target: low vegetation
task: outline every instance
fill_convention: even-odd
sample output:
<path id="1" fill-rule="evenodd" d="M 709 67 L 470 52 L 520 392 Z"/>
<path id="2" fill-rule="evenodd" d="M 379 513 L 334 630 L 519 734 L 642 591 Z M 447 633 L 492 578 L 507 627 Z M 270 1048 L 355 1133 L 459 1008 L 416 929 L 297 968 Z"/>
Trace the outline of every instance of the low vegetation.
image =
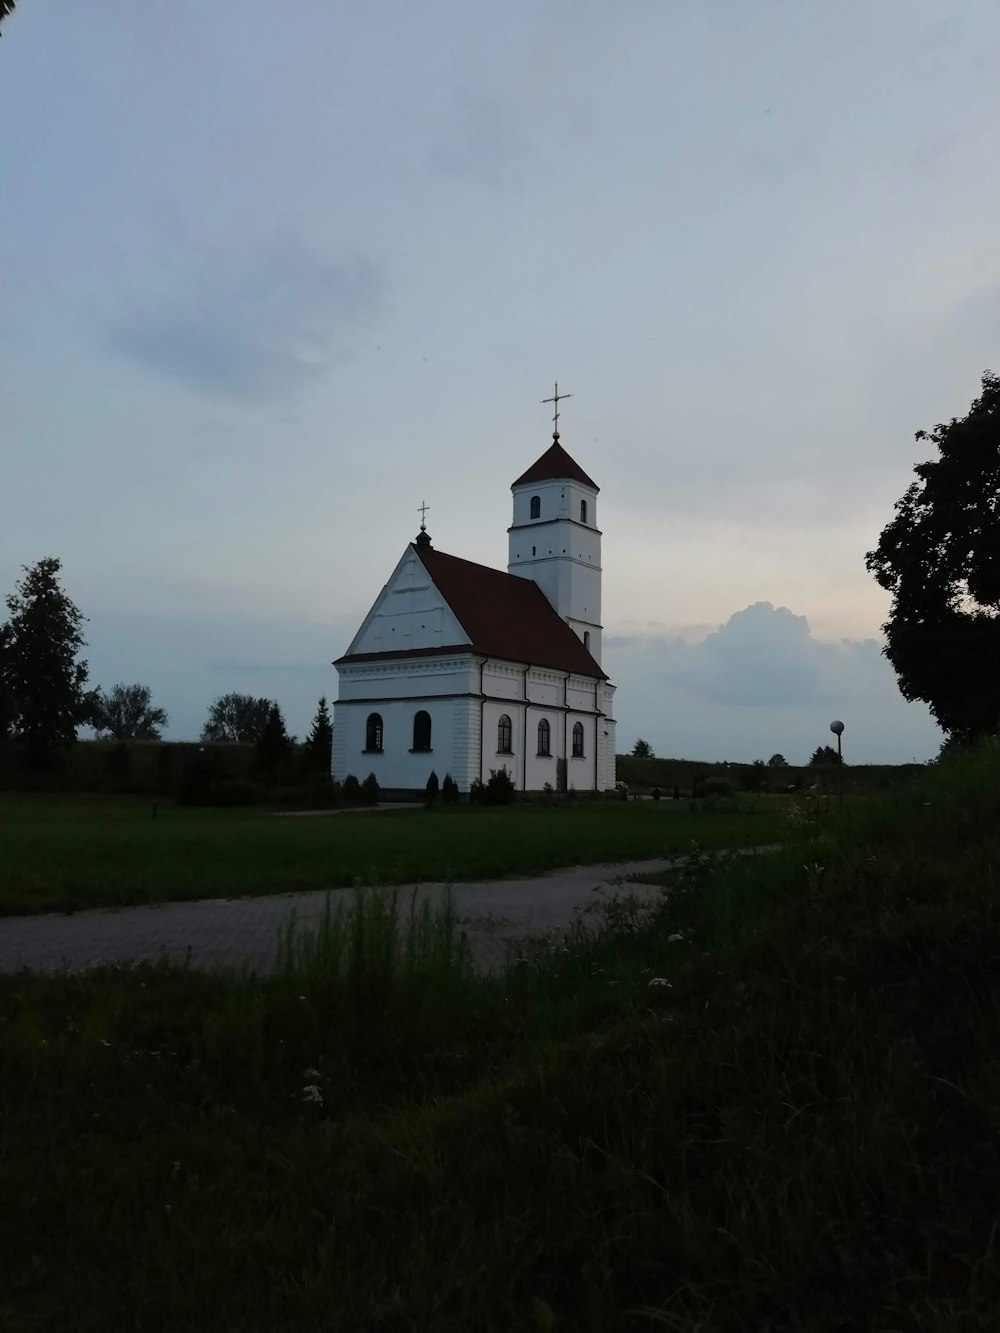
<path id="1" fill-rule="evenodd" d="M 0 979 L 0 1166 L 8 1207 L 0 1212 L 0 1326 L 13 1329 L 172 1329 L 505 1330 L 973 1330 L 995 1328 L 1000 1295 L 996 1239 L 1000 1190 L 1000 928 L 996 908 L 1000 839 L 1000 751 L 993 749 L 929 770 L 915 786 L 856 806 L 809 795 L 794 804 L 784 852 L 713 863 L 696 854 L 647 911 L 628 901 L 591 912 L 571 934 L 491 980 L 471 976 L 453 914 L 414 916 L 379 890 L 360 890 L 349 916 L 332 913 L 316 937 L 285 936 L 282 969 L 272 978 L 227 978 L 149 965 L 46 980 L 25 976 Z M 522 811 L 483 812 L 503 821 Z"/>
<path id="2" fill-rule="evenodd" d="M 684 802 L 572 802 L 492 808 L 480 805 L 416 807 L 411 811 L 352 811 L 308 817 L 282 816 L 252 808 L 228 810 L 161 805 L 154 820 L 150 802 L 127 798 L 34 796 L 0 795 L 0 913 L 26 912 L 345 886 L 361 882 L 389 884 L 475 879 L 542 871 L 560 866 L 661 856 L 687 848 L 693 838 L 710 849 L 773 842 L 782 825 L 779 805 L 749 800 L 719 808 Z"/>

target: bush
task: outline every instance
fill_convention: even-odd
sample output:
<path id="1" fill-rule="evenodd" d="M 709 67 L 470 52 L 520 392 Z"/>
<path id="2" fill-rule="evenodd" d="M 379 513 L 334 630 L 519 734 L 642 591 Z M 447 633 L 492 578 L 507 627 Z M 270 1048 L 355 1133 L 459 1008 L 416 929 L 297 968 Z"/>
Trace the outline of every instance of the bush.
<path id="1" fill-rule="evenodd" d="M 439 781 L 437 777 L 436 772 L 432 770 L 426 783 L 425 790 L 428 804 L 432 806 L 439 792 Z"/>
<path id="2" fill-rule="evenodd" d="M 121 782 L 129 777 L 131 769 L 131 752 L 127 742 L 120 741 L 111 748 L 106 757 L 105 763 L 107 774 Z"/>
<path id="3" fill-rule="evenodd" d="M 658 801 L 661 799 L 661 792 L 659 787 L 655 786 L 652 790 L 651 795 L 653 800 Z"/>
<path id="4" fill-rule="evenodd" d="M 509 804 L 515 799 L 515 788 L 510 775 L 505 767 L 498 770 L 490 770 L 490 777 L 485 786 L 484 798 L 486 804 L 495 805 Z"/>
<path id="5" fill-rule="evenodd" d="M 360 786 L 360 796 L 363 803 L 372 806 L 377 805 L 381 794 L 380 788 L 375 774 L 371 772 Z"/>
<path id="6" fill-rule="evenodd" d="M 204 803 L 215 806 L 234 807 L 254 804 L 263 799 L 266 791 L 261 784 L 248 778 L 227 778 L 209 786 Z"/>
<path id="7" fill-rule="evenodd" d="M 178 802 L 183 805 L 197 806 L 209 803 L 211 788 L 222 779 L 221 764 L 215 755 L 200 749 L 195 758 L 186 765 L 181 774 L 177 795 Z"/>
<path id="8" fill-rule="evenodd" d="M 734 793 L 733 785 L 728 778 L 712 776 L 703 780 L 698 791 L 698 795 L 711 798 L 731 798 Z"/>
<path id="9" fill-rule="evenodd" d="M 627 802 L 629 794 L 629 789 L 627 784 L 622 781 L 617 781 L 615 787 L 616 798 Z"/>
<path id="10" fill-rule="evenodd" d="M 485 787 L 480 778 L 476 778 L 471 782 L 469 793 L 469 800 L 471 804 L 485 804 Z"/>
<path id="11" fill-rule="evenodd" d="M 458 804 L 459 796 L 458 784 L 451 778 L 450 774 L 446 774 L 441 790 L 443 803 L 448 804 Z"/>
<path id="12" fill-rule="evenodd" d="M 350 774 L 345 777 L 342 790 L 345 803 L 351 805 L 357 805 L 362 803 L 361 792 L 361 785 L 355 775 Z"/>

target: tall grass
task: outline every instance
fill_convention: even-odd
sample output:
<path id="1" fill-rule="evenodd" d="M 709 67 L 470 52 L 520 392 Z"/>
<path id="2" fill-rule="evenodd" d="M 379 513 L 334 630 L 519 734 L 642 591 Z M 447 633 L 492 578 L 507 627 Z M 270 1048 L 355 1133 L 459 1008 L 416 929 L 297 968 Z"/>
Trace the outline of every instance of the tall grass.
<path id="1" fill-rule="evenodd" d="M 477 978 L 466 965 L 459 925 L 446 902 L 436 915 L 383 891 L 363 890 L 312 934 L 291 927 L 276 976 L 225 980 L 172 968 L 106 969 L 87 977 L 5 979 L 0 986 L 0 1166 L 4 1195 L 18 1206 L 0 1211 L 0 1324 L 14 1328 L 446 1330 L 988 1330 L 1000 1323 L 1000 1088 L 999 755 L 986 752 L 928 773 L 920 784 L 865 809 L 817 806 L 781 853 L 725 860 L 695 855 L 651 904 L 599 896 L 568 933 L 520 951 L 502 978 Z"/>

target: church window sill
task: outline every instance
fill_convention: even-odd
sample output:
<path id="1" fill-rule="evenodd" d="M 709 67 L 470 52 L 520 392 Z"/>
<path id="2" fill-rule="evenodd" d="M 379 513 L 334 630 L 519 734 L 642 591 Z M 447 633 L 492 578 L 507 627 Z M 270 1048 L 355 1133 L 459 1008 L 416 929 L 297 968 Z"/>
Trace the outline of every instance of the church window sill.
<path id="1" fill-rule="evenodd" d="M 496 752 L 498 757 L 512 757 L 514 753 L 512 749 L 508 750 L 499 750 Z"/>
<path id="2" fill-rule="evenodd" d="M 428 754 L 433 753 L 432 747 L 413 747 L 408 752 L 412 754 Z"/>
<path id="3" fill-rule="evenodd" d="M 361 752 L 364 754 L 381 754 L 385 752 L 382 747 L 367 747 Z"/>

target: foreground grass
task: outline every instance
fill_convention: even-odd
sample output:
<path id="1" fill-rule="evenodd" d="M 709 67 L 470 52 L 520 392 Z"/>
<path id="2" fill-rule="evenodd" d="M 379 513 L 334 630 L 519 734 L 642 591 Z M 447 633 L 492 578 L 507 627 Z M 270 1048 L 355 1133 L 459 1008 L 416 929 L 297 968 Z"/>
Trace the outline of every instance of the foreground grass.
<path id="1" fill-rule="evenodd" d="M 796 846 L 777 856 L 734 859 L 718 869 L 695 857 L 648 916 L 629 904 L 595 913 L 598 939 L 575 938 L 493 982 L 471 978 L 449 912 L 403 924 L 380 893 L 364 890 L 351 917 L 332 917 L 318 939 L 285 939 L 285 969 L 271 980 L 227 980 L 153 966 L 49 981 L 27 977 L 0 980 L 0 1189 L 16 1206 L 0 1210 L 0 1326 L 6 1329 L 671 1330 L 991 1330 L 1000 1324 L 1000 1063 L 1000 932 L 996 904 L 1000 847 L 1000 753 L 970 758 L 867 810 L 810 811 Z"/>
<path id="2" fill-rule="evenodd" d="M 4 796 L 0 800 L 0 914 L 93 907 L 351 885 L 363 881 L 385 884 L 464 880 L 547 870 L 558 866 L 666 855 L 685 849 L 693 839 L 710 848 L 758 845 L 773 841 L 780 827 L 780 801 L 748 801 L 738 814 L 689 812 L 688 802 L 589 803 L 485 809 L 473 807 L 339 814 L 312 818 L 279 817 L 258 811 L 192 810 L 169 805 L 152 820 L 150 802 L 132 799 Z"/>

